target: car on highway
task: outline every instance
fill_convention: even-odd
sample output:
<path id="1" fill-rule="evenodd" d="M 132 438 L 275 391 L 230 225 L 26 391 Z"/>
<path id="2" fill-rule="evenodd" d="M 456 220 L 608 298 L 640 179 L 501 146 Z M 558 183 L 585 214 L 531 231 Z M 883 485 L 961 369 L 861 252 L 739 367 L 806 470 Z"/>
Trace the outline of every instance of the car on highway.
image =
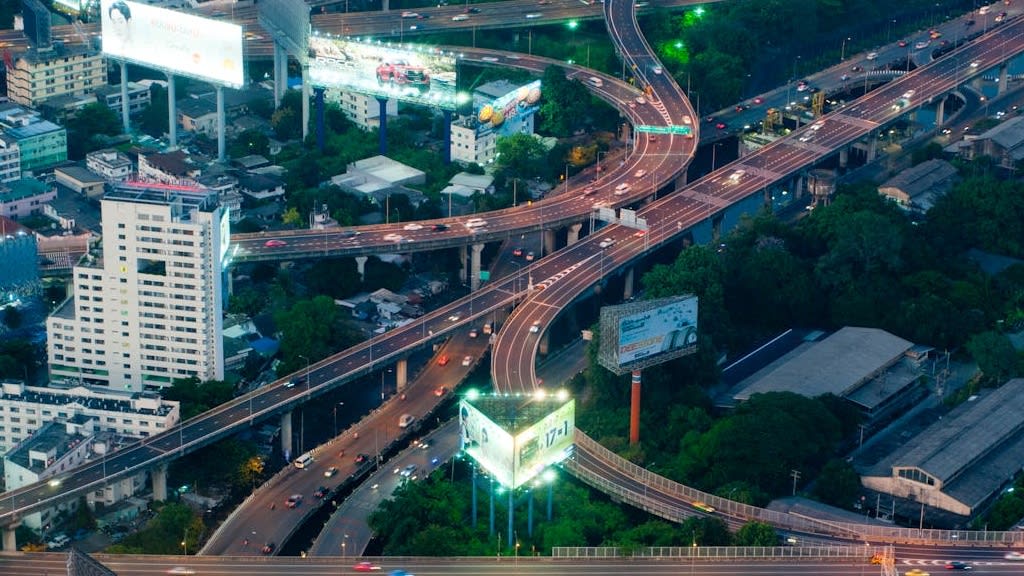
<path id="1" fill-rule="evenodd" d="M 448 317 L 447 320 L 451 322 L 456 322 L 460 320 L 460 315 L 458 314 L 453 314 Z"/>
<path id="2" fill-rule="evenodd" d="M 342 238 L 353 238 L 359 235 L 360 233 L 359 231 L 352 230 L 348 230 L 341 232 L 341 234 L 340 234 Z"/>
<path id="3" fill-rule="evenodd" d="M 615 244 L 615 239 L 609 237 L 604 239 L 599 243 L 599 247 L 603 249 L 606 248 L 610 247 Z"/>
<path id="4" fill-rule="evenodd" d="M 487 221 L 480 218 L 471 218 L 464 223 L 464 226 L 471 229 L 486 226 Z"/>
<path id="5" fill-rule="evenodd" d="M 919 569 L 915 568 L 909 570 L 904 573 L 904 576 L 930 576 L 929 572 Z"/>
<path id="6" fill-rule="evenodd" d="M 381 567 L 376 565 L 371 562 L 367 561 L 362 561 L 353 566 L 353 570 L 357 572 L 369 572 L 374 571 L 381 570 Z"/>
<path id="7" fill-rule="evenodd" d="M 623 195 L 629 192 L 630 186 L 628 183 L 619 183 L 614 189 L 614 195 L 619 196 Z"/>
<path id="8" fill-rule="evenodd" d="M 459 14 L 452 17 L 451 20 L 456 22 L 469 20 L 469 14 Z M 489 57 L 492 59 L 489 61 L 497 61 L 497 58 Z M 482 59 L 488 62 L 488 56 Z"/>
<path id="9" fill-rule="evenodd" d="M 390 576 L 413 576 L 415 575 L 411 574 L 404 570 L 392 570 L 389 575 Z M 548 0 L 544 0 L 545 2 Z"/>
<path id="10" fill-rule="evenodd" d="M 719 130 L 723 130 L 727 128 L 727 124 L 723 122 L 719 122 L 714 126 Z"/>
<path id="11" fill-rule="evenodd" d="M 524 259 L 529 262 L 535 260 L 536 256 L 534 252 L 532 251 L 528 251 L 525 256 Z"/>
<path id="12" fill-rule="evenodd" d="M 275 248 L 282 247 L 287 245 L 286 241 L 274 239 L 275 240 L 269 240 L 264 243 L 264 246 L 268 248 Z"/>
<path id="13" fill-rule="evenodd" d="M 529 330 L 530 333 L 538 333 L 540 330 L 540 321 L 536 319 L 530 327 Z"/>
<path id="14" fill-rule="evenodd" d="M 478 332 L 476 328 L 472 328 L 467 335 L 471 338 L 477 338 L 478 336 Z"/>
<path id="15" fill-rule="evenodd" d="M 806 91 L 809 87 L 809 84 L 805 81 L 802 80 L 797 83 L 796 88 L 797 92 L 802 92 Z"/>
<path id="16" fill-rule="evenodd" d="M 949 561 L 945 563 L 945 569 L 952 570 L 971 570 L 972 566 L 962 561 Z"/>
<path id="17" fill-rule="evenodd" d="M 861 66 L 859 65 L 855 65 L 851 67 L 851 71 L 855 73 L 860 72 L 861 72 L 865 69 Z"/>
<path id="18" fill-rule="evenodd" d="M 729 176 L 729 180 L 735 183 L 739 181 L 745 174 L 745 170 L 740 169 L 735 171 Z"/>
<path id="19" fill-rule="evenodd" d="M 529 13 L 525 15 L 526 20 L 527 19 L 537 19 L 542 17 L 544 15 L 541 13 Z"/>
<path id="20" fill-rule="evenodd" d="M 931 41 L 927 40 L 922 40 L 915 43 L 914 48 L 918 50 L 924 49 L 928 47 Z"/>
<path id="21" fill-rule="evenodd" d="M 389 233 L 384 236 L 382 240 L 389 242 L 400 242 L 403 238 L 403 236 L 395 233 Z"/>
<path id="22" fill-rule="evenodd" d="M 464 13 L 471 14 L 477 14 L 481 12 L 481 9 L 474 7 L 468 7 L 464 9 Z"/>
<path id="23" fill-rule="evenodd" d="M 409 223 L 404 226 L 403 229 L 407 231 L 417 231 L 423 229 L 423 225 L 416 223 Z"/>
<path id="24" fill-rule="evenodd" d="M 901 47 L 905 47 L 909 45 L 909 42 L 906 40 L 901 40 L 898 42 L 898 46 Z M 973 21 L 970 22 L 973 24 Z"/>
<path id="25" fill-rule="evenodd" d="M 1012 551 L 1005 554 L 1003 558 L 1007 560 L 1020 561 L 1024 560 L 1024 553 L 1019 552 L 1015 551 Z"/>
<path id="26" fill-rule="evenodd" d="M 844 82 L 848 80 L 849 80 L 850 76 L 847 74 L 843 74 L 840 76 L 840 80 Z"/>
<path id="27" fill-rule="evenodd" d="M 647 103 L 646 99 L 642 96 L 639 96 L 634 99 L 637 104 L 642 105 L 646 104 Z"/>
<path id="28" fill-rule="evenodd" d="M 976 60 L 976 61 L 971 62 L 970 67 L 973 68 L 977 68 L 980 66 L 981 62 Z"/>
<path id="29" fill-rule="evenodd" d="M 284 386 L 286 388 L 292 388 L 299 384 L 305 382 L 306 378 L 305 376 L 297 376 L 290 379 Z"/>
<path id="30" fill-rule="evenodd" d="M 172 575 L 192 575 L 196 574 L 195 570 L 185 567 L 174 567 L 167 571 L 167 574 Z"/>
<path id="31" fill-rule="evenodd" d="M 878 53 L 873 51 L 871 52 L 870 52 L 866 55 L 866 59 L 870 61 L 877 59 L 878 55 Z"/>
<path id="32" fill-rule="evenodd" d="M 329 478 L 335 476 L 338 472 L 338 468 L 335 466 L 331 466 L 324 472 L 324 476 Z"/>
<path id="33" fill-rule="evenodd" d="M 292 494 L 285 500 L 286 507 L 291 508 L 297 508 L 301 503 L 304 497 L 300 494 Z"/>
<path id="34" fill-rule="evenodd" d="M 637 238 L 641 238 L 645 236 L 646 234 L 646 230 L 638 230 L 632 235 Z"/>
<path id="35" fill-rule="evenodd" d="M 711 115 L 704 117 L 705 122 L 710 124 L 715 122 L 715 117 Z"/>
<path id="36" fill-rule="evenodd" d="M 364 453 L 358 453 L 354 458 L 354 463 L 359 464 L 361 464 L 369 460 L 369 455 L 368 455 Z"/>
<path id="37" fill-rule="evenodd" d="M 262 554 L 266 555 L 270 555 L 274 551 L 276 547 L 275 543 L 271 541 L 265 543 L 261 550 Z"/>
<path id="38" fill-rule="evenodd" d="M 661 75 L 663 72 L 663 70 L 661 66 L 656 65 L 652 67 L 652 72 L 657 75 Z"/>
<path id="39" fill-rule="evenodd" d="M 321 485 L 315 490 L 313 494 L 315 498 L 322 499 L 327 495 L 328 491 L 326 487 Z"/>
<path id="40" fill-rule="evenodd" d="M 470 356 L 465 356 L 462 361 L 462 366 L 465 367 L 469 367 L 472 363 L 472 357 Z"/>
<path id="41" fill-rule="evenodd" d="M 401 13 L 401 18 L 416 18 L 420 15 L 416 12 L 410 11 L 405 11 Z"/>
<path id="42" fill-rule="evenodd" d="M 400 473 L 401 477 L 410 478 L 417 469 L 417 465 L 413 464 L 409 464 L 402 469 Z"/>
<path id="43" fill-rule="evenodd" d="M 449 363 L 450 359 L 448 355 L 442 355 L 438 358 L 437 365 L 440 366 L 445 366 Z"/>
<path id="44" fill-rule="evenodd" d="M 447 224 L 439 223 L 435 224 L 431 227 L 432 231 L 445 231 L 449 229 L 449 227 Z"/>
<path id="45" fill-rule="evenodd" d="M 644 169 L 640 169 L 636 171 L 635 171 L 633 176 L 636 178 L 640 178 L 644 177 L 647 173 L 648 172 Z"/>
<path id="46" fill-rule="evenodd" d="M 411 414 L 403 414 L 399 420 L 399 428 L 406 428 L 410 426 L 416 418 Z"/>
<path id="47" fill-rule="evenodd" d="M 446 386 L 442 386 L 434 389 L 434 394 L 436 397 L 440 397 L 446 394 L 448 390 Z"/>
<path id="48" fill-rule="evenodd" d="M 524 255 L 524 248 L 522 247 L 517 247 L 513 249 L 512 254 L 515 257 L 520 257 Z"/>

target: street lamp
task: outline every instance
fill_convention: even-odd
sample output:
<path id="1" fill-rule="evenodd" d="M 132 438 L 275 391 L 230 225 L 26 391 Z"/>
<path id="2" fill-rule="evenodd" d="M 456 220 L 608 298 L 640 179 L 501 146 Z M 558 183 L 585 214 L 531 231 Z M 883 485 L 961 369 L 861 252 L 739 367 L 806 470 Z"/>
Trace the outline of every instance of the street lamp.
<path id="1" fill-rule="evenodd" d="M 333 406 L 333 412 L 334 424 L 333 431 L 334 429 L 334 434 L 336 437 L 338 433 L 337 428 L 337 410 L 338 406 L 344 406 L 344 402 L 339 402 Z"/>
<path id="2" fill-rule="evenodd" d="M 853 40 L 849 37 L 848 37 L 843 40 L 841 49 L 841 53 L 840 62 L 842 62 L 845 58 L 845 50 L 846 44 L 847 42 Z"/>
<path id="3" fill-rule="evenodd" d="M 306 362 L 305 374 L 304 378 L 306 382 L 307 386 L 307 392 L 311 391 L 310 390 L 310 360 L 307 356 L 299 354 L 298 357 L 304 359 Z"/>
<path id="4" fill-rule="evenodd" d="M 348 555 L 347 554 L 347 540 L 350 536 L 348 534 L 344 534 L 343 542 L 342 543 L 342 547 L 343 557 Z"/>
<path id="5" fill-rule="evenodd" d="M 712 151 L 712 157 L 711 172 L 714 172 L 716 168 L 716 154 L 717 148 L 721 145 L 720 141 L 713 144 Z"/>

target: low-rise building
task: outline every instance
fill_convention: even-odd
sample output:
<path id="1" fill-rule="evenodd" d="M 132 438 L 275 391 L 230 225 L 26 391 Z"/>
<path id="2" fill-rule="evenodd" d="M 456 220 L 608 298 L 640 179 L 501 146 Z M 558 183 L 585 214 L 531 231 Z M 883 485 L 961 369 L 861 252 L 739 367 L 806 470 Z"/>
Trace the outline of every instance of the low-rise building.
<path id="1" fill-rule="evenodd" d="M 22 178 L 11 182 L 0 184 L 0 215 L 15 219 L 23 218 L 44 212 L 43 206 L 57 196 L 55 187 L 34 178 Z"/>
<path id="2" fill-rule="evenodd" d="M 283 197 L 285 193 L 284 181 L 274 176 L 248 173 L 238 178 L 239 191 L 245 196 L 257 201 L 277 199 Z"/>
<path id="3" fill-rule="evenodd" d="M 208 100 L 199 98 L 186 98 L 177 102 L 177 118 L 184 131 L 212 136 L 216 136 L 217 128 L 217 114 L 216 105 Z"/>
<path id="4" fill-rule="evenodd" d="M 139 83 L 128 81 L 128 90 L 129 114 L 131 116 L 143 112 L 150 104 L 150 91 L 149 87 Z M 96 89 L 94 93 L 97 101 L 103 103 L 120 117 L 122 110 L 122 100 L 121 85 L 106 85 Z"/>
<path id="5" fill-rule="evenodd" d="M 108 181 L 119 182 L 130 179 L 134 172 L 134 167 L 130 158 L 122 152 L 112 149 L 104 149 L 91 152 L 86 154 L 86 167 L 91 171 L 101 176 Z"/>
<path id="6" fill-rule="evenodd" d="M 441 195 L 452 194 L 465 198 L 471 197 L 475 194 L 484 194 L 493 192 L 493 185 L 494 177 L 487 174 L 471 174 L 467 172 L 460 172 L 453 176 L 449 182 L 449 185 L 441 191 Z M 528 191 L 524 188 L 521 198 L 525 198 Z"/>
<path id="7" fill-rule="evenodd" d="M 959 153 L 968 159 L 972 159 L 982 156 L 988 156 L 992 158 L 1001 166 L 1007 169 L 1014 169 L 1017 163 L 1024 160 L 1024 116 L 1016 116 L 1002 122 L 996 126 L 972 138 L 965 138 L 962 146 L 958 148 Z"/>
<path id="8" fill-rule="evenodd" d="M 229 211 L 229 220 L 233 223 L 240 221 L 243 216 L 243 212 L 242 207 L 243 197 L 239 190 L 239 183 L 237 178 L 229 174 L 219 174 L 215 175 L 203 175 L 195 179 L 199 185 L 210 190 L 216 191 L 220 205 Z"/>
<path id="9" fill-rule="evenodd" d="M 78 194 L 91 198 L 101 198 L 104 192 L 106 181 L 103 177 L 80 165 L 69 165 L 55 168 L 54 173 L 56 183 L 64 186 Z"/>
<path id="10" fill-rule="evenodd" d="M 422 171 L 391 159 L 385 156 L 380 155 L 349 163 L 346 172 L 331 179 L 332 184 L 368 194 L 406 185 L 417 185 L 424 184 L 426 180 L 426 174 Z"/>
<path id="11" fill-rule="evenodd" d="M 355 124 L 365 129 L 380 128 L 380 103 L 373 95 L 348 91 L 328 91 L 337 93 L 336 99 L 343 113 Z M 385 108 L 387 116 L 394 117 L 398 116 L 398 101 L 394 98 L 389 98 Z"/>
<path id="12" fill-rule="evenodd" d="M 8 66 L 7 75 L 7 95 L 14 102 L 34 108 L 48 99 L 62 95 L 81 96 L 90 94 L 98 88 L 106 84 L 106 73 L 105 60 L 101 54 L 91 48 L 80 46 L 67 46 L 56 42 L 50 49 L 42 47 L 29 49 L 14 59 L 13 67 Z"/>
<path id="13" fill-rule="evenodd" d="M 64 128 L 42 118 L 38 112 L 13 102 L 0 103 L 0 126 L 4 135 L 17 143 L 20 151 L 21 169 L 23 173 L 53 166 L 67 160 L 67 136 Z"/>
<path id="14" fill-rule="evenodd" d="M 142 181 L 176 185 L 180 184 L 187 185 L 192 184 L 202 173 L 200 166 L 194 164 L 189 156 L 182 149 L 169 152 L 161 153 L 162 152 L 140 153 L 138 158 L 138 177 Z"/>
<path id="15" fill-rule="evenodd" d="M 936 199 L 948 193 L 955 183 L 957 178 L 957 169 L 950 163 L 940 159 L 931 159 L 906 170 L 891 178 L 879 187 L 879 193 L 895 203 L 905 210 L 922 214 L 927 212 L 934 204 Z"/>
<path id="16" fill-rule="evenodd" d="M 10 182 L 21 178 L 21 157 L 20 148 L 16 140 L 6 135 L 0 134 L 0 182 Z"/>

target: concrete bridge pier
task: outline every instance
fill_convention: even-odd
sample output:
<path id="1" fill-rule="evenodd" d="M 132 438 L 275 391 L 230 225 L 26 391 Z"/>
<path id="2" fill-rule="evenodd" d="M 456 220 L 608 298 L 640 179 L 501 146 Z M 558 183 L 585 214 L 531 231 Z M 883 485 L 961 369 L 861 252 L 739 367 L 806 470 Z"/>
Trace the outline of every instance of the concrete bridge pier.
<path id="1" fill-rule="evenodd" d="M 839 150 L 839 167 L 843 169 L 847 168 L 849 159 L 849 147 L 844 147 Z"/>
<path id="2" fill-rule="evenodd" d="M 471 291 L 476 291 L 480 286 L 481 256 L 482 251 L 485 245 L 481 243 L 471 245 L 471 267 L 470 271 L 471 275 L 470 282 Z"/>
<path id="3" fill-rule="evenodd" d="M 634 285 L 635 267 L 631 266 L 625 270 L 623 288 L 623 299 L 628 300 L 633 297 Z"/>
<path id="4" fill-rule="evenodd" d="M 543 231 L 543 255 L 548 255 L 556 251 L 556 239 L 554 230 L 547 229 Z"/>
<path id="5" fill-rule="evenodd" d="M 868 134 L 868 138 L 866 156 L 866 162 L 870 163 L 870 162 L 874 161 L 877 156 L 877 149 L 878 141 L 877 134 L 873 132 Z"/>
<path id="6" fill-rule="evenodd" d="M 6 552 L 17 552 L 16 530 L 20 525 L 21 521 L 16 521 L 3 527 L 3 550 Z"/>
<path id="7" fill-rule="evenodd" d="M 302 137 L 304 141 L 309 136 L 310 111 L 310 100 L 312 94 L 309 77 L 309 64 L 302 64 L 301 69 L 302 89 L 302 108 L 301 112 L 302 122 Z"/>
<path id="8" fill-rule="evenodd" d="M 567 245 L 571 246 L 576 243 L 579 239 L 580 232 L 582 228 L 582 223 L 576 223 L 568 226 L 567 241 Z"/>
<path id="9" fill-rule="evenodd" d="M 942 95 L 938 100 L 936 104 L 935 111 L 935 122 L 936 126 L 941 126 L 944 122 L 945 109 L 946 97 Z"/>
<path id="10" fill-rule="evenodd" d="M 408 383 L 408 378 L 407 374 L 408 366 L 408 360 L 404 358 L 398 360 L 395 365 L 396 383 L 396 390 L 400 392 L 404 390 Z"/>
<path id="11" fill-rule="evenodd" d="M 459 268 L 459 277 L 462 284 L 467 284 L 467 268 L 466 264 L 468 257 L 468 251 L 467 247 L 463 245 L 458 248 Z"/>
<path id="12" fill-rule="evenodd" d="M 368 259 L 368 256 L 356 256 L 355 259 L 357 266 L 357 270 L 361 281 L 365 281 L 365 265 Z"/>
<path id="13" fill-rule="evenodd" d="M 999 66 L 999 70 L 997 86 L 997 97 L 1002 95 L 1008 88 L 1008 84 L 1009 80 L 1008 75 L 1008 62 L 1004 62 Z"/>
<path id="14" fill-rule="evenodd" d="M 161 463 L 152 468 L 150 473 L 153 489 L 153 500 L 162 502 L 167 500 L 167 463 Z"/>
<path id="15" fill-rule="evenodd" d="M 538 350 L 539 354 L 546 356 L 549 352 L 549 348 L 550 344 L 549 339 L 549 331 L 544 331 L 541 335 L 539 342 Z"/>
<path id="16" fill-rule="evenodd" d="M 273 85 L 274 107 L 276 109 L 280 107 L 282 95 L 284 91 L 282 87 L 287 85 L 287 56 L 284 49 L 276 40 L 273 44 Z"/>
<path id="17" fill-rule="evenodd" d="M 280 415 L 281 437 L 281 449 L 286 459 L 290 459 L 292 455 L 292 410 L 284 413 Z"/>

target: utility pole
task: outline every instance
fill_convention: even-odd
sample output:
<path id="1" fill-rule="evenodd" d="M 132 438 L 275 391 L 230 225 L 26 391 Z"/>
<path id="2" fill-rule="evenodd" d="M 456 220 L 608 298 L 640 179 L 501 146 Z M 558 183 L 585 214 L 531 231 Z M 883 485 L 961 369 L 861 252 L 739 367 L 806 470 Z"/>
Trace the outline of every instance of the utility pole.
<path id="1" fill-rule="evenodd" d="M 793 469 L 795 470 L 791 470 L 791 477 L 793 478 L 793 482 L 792 495 L 795 496 L 796 490 L 797 482 L 801 475 L 800 471 Z"/>

